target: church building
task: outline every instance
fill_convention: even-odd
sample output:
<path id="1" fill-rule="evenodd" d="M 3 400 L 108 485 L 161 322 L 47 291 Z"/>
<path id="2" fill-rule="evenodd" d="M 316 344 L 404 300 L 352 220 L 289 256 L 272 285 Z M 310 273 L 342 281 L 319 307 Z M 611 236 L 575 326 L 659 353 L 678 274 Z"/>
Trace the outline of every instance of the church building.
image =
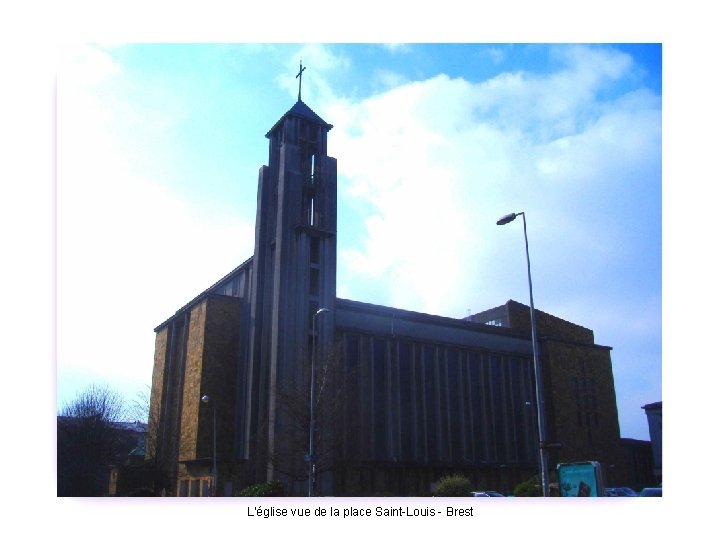
<path id="1" fill-rule="evenodd" d="M 180 496 L 235 495 L 249 485 L 275 480 L 282 482 L 286 495 L 429 495 L 439 477 L 458 472 L 470 478 L 475 488 L 506 492 L 538 472 L 538 436 L 529 307 L 513 301 L 461 320 L 336 298 L 337 222 L 337 160 L 327 155 L 327 139 L 332 127 L 308 107 L 299 97 L 297 102 L 268 130 L 269 157 L 259 172 L 254 254 L 157 326 L 146 458 L 164 465 L 169 493 Z M 620 480 L 624 477 L 610 347 L 595 344 L 593 331 L 537 310 L 537 319 L 548 442 L 560 443 L 549 450 L 551 472 L 557 462 L 598 460 Z"/>

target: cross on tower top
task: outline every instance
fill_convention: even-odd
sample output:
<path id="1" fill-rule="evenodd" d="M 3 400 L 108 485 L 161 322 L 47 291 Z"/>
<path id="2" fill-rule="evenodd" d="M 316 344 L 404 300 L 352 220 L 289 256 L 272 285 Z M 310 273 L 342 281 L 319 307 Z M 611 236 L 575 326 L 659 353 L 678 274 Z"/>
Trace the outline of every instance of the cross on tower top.
<path id="1" fill-rule="evenodd" d="M 302 78 L 302 74 L 303 72 L 306 68 L 302 66 L 302 60 L 300 60 L 300 65 L 298 75 L 297 73 L 296 78 L 299 78 L 298 100 L 299 101 L 301 101 L 301 96 Z"/>

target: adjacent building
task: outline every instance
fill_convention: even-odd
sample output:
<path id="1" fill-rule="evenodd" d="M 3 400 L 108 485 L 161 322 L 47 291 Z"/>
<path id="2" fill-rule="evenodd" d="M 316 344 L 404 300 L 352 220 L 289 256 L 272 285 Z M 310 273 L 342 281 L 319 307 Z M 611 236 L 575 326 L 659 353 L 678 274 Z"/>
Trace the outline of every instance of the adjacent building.
<path id="1" fill-rule="evenodd" d="M 648 403 L 642 407 L 645 411 L 647 418 L 651 442 L 653 462 L 653 473 L 658 484 L 662 481 L 662 402 Z"/>

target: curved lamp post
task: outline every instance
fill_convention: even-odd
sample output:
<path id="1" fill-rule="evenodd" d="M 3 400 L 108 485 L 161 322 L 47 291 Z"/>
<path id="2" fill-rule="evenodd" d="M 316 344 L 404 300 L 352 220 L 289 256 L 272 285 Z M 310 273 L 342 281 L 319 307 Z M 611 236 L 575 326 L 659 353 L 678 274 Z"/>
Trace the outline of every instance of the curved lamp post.
<path id="1" fill-rule="evenodd" d="M 315 457 L 314 452 L 315 410 L 314 398 L 315 388 L 315 369 L 316 347 L 316 320 L 319 315 L 330 311 L 326 308 L 319 308 L 313 316 L 312 321 L 312 345 L 310 381 L 310 412 L 309 435 L 309 450 L 307 458 L 308 462 L 308 496 L 313 497 L 315 478 Z"/>
<path id="2" fill-rule="evenodd" d="M 532 284 L 528 243 L 525 216 L 524 212 L 507 214 L 497 221 L 497 225 L 504 225 L 513 221 L 520 215 L 523 217 L 523 226 L 525 241 L 530 300 L 531 332 L 533 352 L 533 361 L 535 380 L 537 408 L 539 451 L 539 456 L 541 477 L 543 497 L 549 497 L 549 483 L 547 455 L 545 446 L 546 442 L 546 438 L 544 406 L 542 378 L 537 339 L 536 319 L 533 298 Z"/>
<path id="3" fill-rule="evenodd" d="M 212 467 L 212 483 L 211 496 L 216 496 L 217 474 L 216 447 L 216 408 L 209 395 L 203 395 L 201 398 L 202 403 L 208 404 L 212 407 L 213 415 L 213 444 Z"/>

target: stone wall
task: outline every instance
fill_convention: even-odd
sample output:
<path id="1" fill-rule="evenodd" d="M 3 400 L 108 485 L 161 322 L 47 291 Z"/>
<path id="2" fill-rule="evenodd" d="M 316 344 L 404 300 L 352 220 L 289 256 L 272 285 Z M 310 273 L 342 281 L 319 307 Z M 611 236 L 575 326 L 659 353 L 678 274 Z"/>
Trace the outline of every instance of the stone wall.
<path id="1" fill-rule="evenodd" d="M 570 322 L 536 309 L 536 317 L 537 331 L 539 336 L 545 335 L 590 344 L 594 343 L 594 334 L 592 330 Z M 530 311 L 528 306 L 511 300 L 506 303 L 507 312 L 509 327 L 530 334 L 531 330 Z"/>
<path id="2" fill-rule="evenodd" d="M 213 416 L 216 415 L 215 422 L 216 449 L 219 475 L 217 492 L 222 494 L 224 479 L 231 475 L 234 450 L 236 372 L 241 328 L 240 320 L 242 300 L 238 298 L 218 295 L 209 295 L 190 309 L 186 354 L 178 450 L 178 494 L 184 494 L 189 484 L 189 496 L 195 492 L 193 486 L 202 485 L 210 478 L 213 450 Z M 206 394 L 211 400 L 205 404 L 201 399 Z"/>
<path id="3" fill-rule="evenodd" d="M 563 448 L 550 451 L 552 467 L 558 462 L 570 462 L 594 460 L 601 463 L 606 474 L 611 468 L 616 479 L 627 478 L 630 473 L 626 468 L 627 460 L 623 458 L 620 446 L 620 435 L 613 373 L 609 348 L 586 345 L 544 338 L 541 343 L 548 441 L 563 443 Z"/>
<path id="4" fill-rule="evenodd" d="M 197 458 L 198 445 L 199 415 L 201 392 L 200 384 L 203 366 L 203 355 L 206 320 L 206 309 L 207 301 L 203 301 L 191 309 L 190 314 L 186 355 L 180 429 L 179 461 L 193 460 Z"/>
<path id="5" fill-rule="evenodd" d="M 217 420 L 217 452 L 218 460 L 226 460 L 232 458 L 235 426 L 237 370 L 239 359 L 239 349 L 241 337 L 241 312 L 242 302 L 239 298 L 224 296 L 210 296 L 206 301 L 206 323 L 203 348 L 203 361 L 200 396 L 207 394 L 216 408 Z M 210 443 L 212 436 L 212 407 L 203 407 L 200 418 L 201 432 L 198 436 L 203 436 L 205 440 L 198 443 L 198 457 L 211 455 Z"/>
<path id="6" fill-rule="evenodd" d="M 151 387 L 151 393 L 149 409 L 148 426 L 148 432 L 145 456 L 148 460 L 156 458 L 161 406 L 163 397 L 163 383 L 165 375 L 165 362 L 167 353 L 168 337 L 168 327 L 164 327 L 157 332 L 155 338 L 155 350 L 154 363 Z"/>

